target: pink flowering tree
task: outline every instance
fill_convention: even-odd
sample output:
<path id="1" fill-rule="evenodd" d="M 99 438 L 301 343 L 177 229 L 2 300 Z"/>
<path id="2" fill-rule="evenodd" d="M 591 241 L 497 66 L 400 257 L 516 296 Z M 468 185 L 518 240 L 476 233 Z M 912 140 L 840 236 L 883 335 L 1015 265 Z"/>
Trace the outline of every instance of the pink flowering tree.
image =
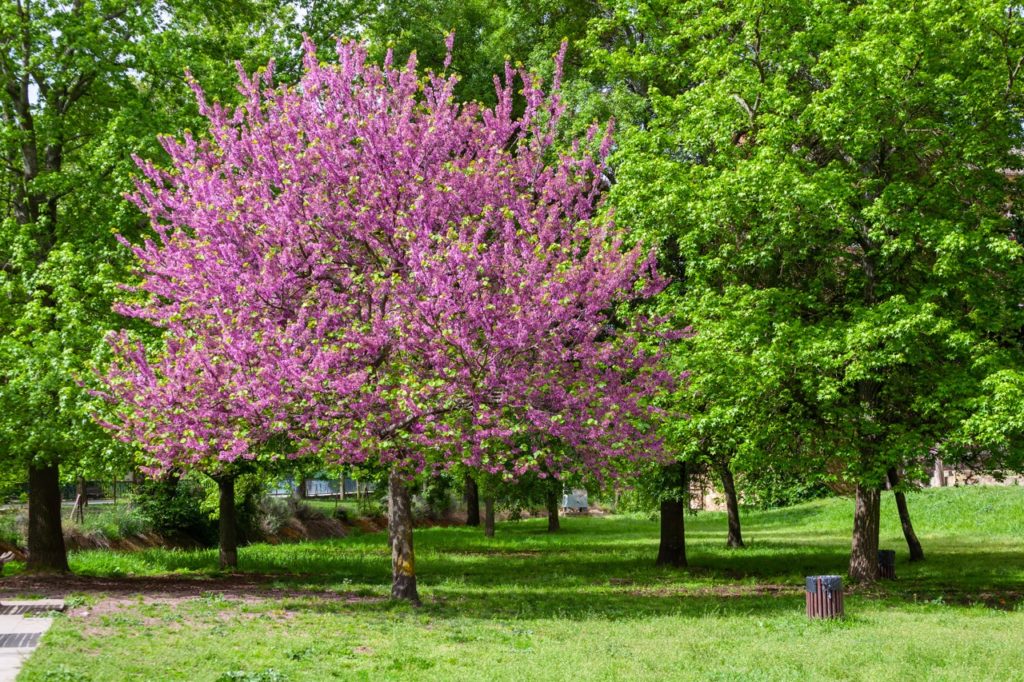
<path id="1" fill-rule="evenodd" d="M 233 111 L 207 101 L 196 84 L 201 111 L 210 120 L 207 136 L 163 140 L 172 162 L 167 170 L 145 162 L 135 201 L 151 220 L 156 237 L 133 247 L 140 266 L 139 302 L 122 310 L 164 329 L 164 348 L 150 355 L 123 337 L 115 343 L 120 356 L 105 380 L 115 411 L 109 427 L 145 448 L 158 467 L 197 466 L 254 457 L 270 441 L 287 438 L 291 455 L 319 452 L 331 462 L 387 467 L 394 597 L 417 602 L 409 497 L 412 477 L 458 464 L 513 477 L 529 472 L 581 471 L 606 478 L 636 459 L 659 456 L 652 399 L 671 384 L 641 327 L 616 324 L 616 311 L 662 287 L 649 252 L 625 246 L 623 232 L 599 211 L 608 136 L 595 131 L 562 154 L 553 143 L 560 116 L 559 69 L 547 95 L 534 75 L 509 68 L 495 83 L 499 100 L 492 109 L 454 103 L 455 75 L 417 72 L 414 56 L 405 66 L 366 64 L 363 46 L 339 42 L 336 62 L 322 63 L 307 43 L 304 75 L 296 86 L 274 86 L 272 67 L 252 77 L 241 73 L 244 103 Z M 521 116 L 512 113 L 516 86 L 526 103 Z"/>

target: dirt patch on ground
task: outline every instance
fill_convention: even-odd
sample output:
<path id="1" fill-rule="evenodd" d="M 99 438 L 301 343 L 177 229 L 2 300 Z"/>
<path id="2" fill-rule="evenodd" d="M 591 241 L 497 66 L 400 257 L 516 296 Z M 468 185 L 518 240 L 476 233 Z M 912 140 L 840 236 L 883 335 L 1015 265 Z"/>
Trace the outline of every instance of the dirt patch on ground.
<path id="1" fill-rule="evenodd" d="M 84 531 L 76 527 L 71 527 L 64 530 L 65 543 L 68 550 L 92 550 L 96 549 L 124 551 L 137 551 L 150 548 L 160 547 L 182 549 L 194 549 L 203 546 L 193 538 L 183 536 L 179 537 L 169 537 L 150 532 L 136 534 L 111 540 L 98 530 Z"/>
<path id="2" fill-rule="evenodd" d="M 314 540 L 336 538 L 344 538 L 347 534 L 347 528 L 342 521 L 313 512 L 294 516 L 288 520 L 275 534 L 268 535 L 262 540 L 270 544 L 279 544 L 283 542 L 299 542 L 307 540 Z"/>
<path id="3" fill-rule="evenodd" d="M 20 575 L 0 580 L 0 599 L 27 595 L 52 598 L 63 598 L 72 593 L 104 596 L 106 600 L 129 600 L 136 604 L 140 596 L 150 603 L 171 603 L 214 595 L 220 598 L 244 602 L 257 602 L 270 599 L 299 598 L 351 602 L 382 601 L 384 597 L 366 596 L 329 590 L 288 589 L 273 586 L 273 582 L 285 577 L 292 578 L 297 577 L 292 575 L 233 574 L 214 578 L 188 578 L 180 576 L 99 578 L 71 575 Z"/>

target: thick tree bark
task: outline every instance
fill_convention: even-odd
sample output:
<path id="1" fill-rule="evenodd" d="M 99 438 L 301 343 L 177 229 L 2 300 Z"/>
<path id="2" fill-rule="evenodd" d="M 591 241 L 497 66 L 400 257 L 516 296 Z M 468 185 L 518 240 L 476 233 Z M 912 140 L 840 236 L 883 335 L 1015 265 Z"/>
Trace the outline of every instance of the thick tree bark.
<path id="1" fill-rule="evenodd" d="M 666 467 L 666 474 L 669 482 L 673 483 L 671 493 L 675 499 L 666 499 L 661 502 L 660 529 L 660 543 L 656 564 L 683 567 L 687 566 L 685 542 L 685 516 L 689 491 L 685 463 L 680 462 Z"/>
<path id="2" fill-rule="evenodd" d="M 728 531 L 727 546 L 731 548 L 741 548 L 745 547 L 742 537 L 737 494 L 735 486 L 735 480 L 728 463 L 724 463 L 719 466 L 719 473 L 722 481 L 726 502 L 728 522 Z"/>
<path id="3" fill-rule="evenodd" d="M 465 479 L 465 494 L 467 510 L 467 515 L 466 526 L 477 527 L 480 525 L 480 512 L 479 489 L 475 480 L 470 474 L 466 474 Z"/>
<path id="4" fill-rule="evenodd" d="M 391 595 L 393 599 L 408 601 L 417 606 L 420 604 L 416 580 L 413 541 L 413 525 L 409 485 L 398 472 L 392 471 L 388 479 L 388 520 L 389 542 L 391 547 L 393 576 Z"/>
<path id="5" fill-rule="evenodd" d="M 878 580 L 879 576 L 878 551 L 879 545 L 880 491 L 877 486 L 867 487 L 859 483 L 856 488 L 854 522 L 849 570 L 850 579 L 854 582 L 870 583 Z"/>
<path id="6" fill-rule="evenodd" d="M 548 533 L 560 531 L 559 509 L 560 497 L 558 489 L 553 483 L 546 492 L 545 499 L 548 522 Z"/>
<path id="7" fill-rule="evenodd" d="M 222 475 L 215 479 L 219 488 L 219 564 L 222 569 L 237 568 L 238 564 L 238 558 L 237 554 L 238 540 L 237 514 L 235 504 L 235 475 Z"/>
<path id="8" fill-rule="evenodd" d="M 495 533 L 495 518 L 494 499 L 490 497 L 486 497 L 484 506 L 485 508 L 484 530 L 485 537 L 494 537 Z"/>
<path id="9" fill-rule="evenodd" d="M 896 488 L 899 482 L 898 474 L 895 468 L 890 468 L 887 473 L 890 486 L 893 490 L 904 536 L 908 546 L 910 561 L 919 561 L 924 560 L 923 548 L 913 528 L 905 494 Z"/>
<path id="10" fill-rule="evenodd" d="M 61 494 L 59 478 L 59 468 L 55 462 L 41 466 L 32 464 L 29 468 L 29 513 L 27 570 L 38 572 L 68 572 L 69 569 L 61 522 Z"/>

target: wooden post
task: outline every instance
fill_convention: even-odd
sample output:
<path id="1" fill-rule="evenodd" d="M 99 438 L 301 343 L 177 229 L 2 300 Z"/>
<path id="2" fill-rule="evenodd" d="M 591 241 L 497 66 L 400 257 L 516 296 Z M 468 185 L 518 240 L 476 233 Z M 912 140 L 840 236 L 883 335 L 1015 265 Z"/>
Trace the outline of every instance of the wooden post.
<path id="1" fill-rule="evenodd" d="M 76 497 L 75 502 L 69 515 L 69 521 L 77 520 L 80 523 L 84 523 L 84 509 L 83 496 L 80 492 Z"/>

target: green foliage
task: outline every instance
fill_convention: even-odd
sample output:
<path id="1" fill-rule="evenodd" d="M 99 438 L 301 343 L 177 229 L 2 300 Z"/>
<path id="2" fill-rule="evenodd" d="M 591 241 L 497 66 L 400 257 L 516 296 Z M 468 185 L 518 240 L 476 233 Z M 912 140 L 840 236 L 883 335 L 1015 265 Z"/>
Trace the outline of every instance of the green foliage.
<path id="1" fill-rule="evenodd" d="M 25 544 L 24 528 L 22 521 L 28 520 L 23 518 L 23 513 L 13 510 L 0 511 L 0 541 L 15 546 L 22 546 Z"/>
<path id="2" fill-rule="evenodd" d="M 86 507 L 84 514 L 84 523 L 80 524 L 83 531 L 99 531 L 106 538 L 112 541 L 135 536 L 153 529 L 152 522 L 135 504 L 122 502 L 118 504 L 102 505 L 90 505 Z M 76 525 L 73 521 L 71 526 Z"/>
<path id="3" fill-rule="evenodd" d="M 697 0 L 686 4 L 659 0 L 650 3 L 610 2 L 607 15 L 590 23 L 588 79 L 606 84 L 621 121 L 611 197 L 617 220 L 634 227 L 636 237 L 658 247 L 662 266 L 676 281 L 653 308 L 694 330 L 679 346 L 676 364 L 693 372 L 678 396 L 681 418 L 667 431 L 683 457 L 732 464 L 738 473 L 755 471 L 771 461 L 825 482 L 837 479 L 879 485 L 887 468 L 929 457 L 929 448 L 954 436 L 986 390 L 986 376 L 1021 365 L 1019 293 L 1024 283 L 1018 220 L 1004 208 L 1019 203 L 1020 184 L 1011 178 L 1020 168 L 1022 84 L 1010 67 L 1024 57 L 1024 27 L 1017 12 L 987 0 L 906 3 L 882 0 L 854 4 Z"/>
<path id="4" fill-rule="evenodd" d="M 816 476 L 800 475 L 774 469 L 769 466 L 745 472 L 736 484 L 742 491 L 742 503 L 745 507 L 763 509 L 786 507 L 812 500 L 830 496 L 833 492 L 828 486 L 817 480 Z"/>
<path id="5" fill-rule="evenodd" d="M 423 483 L 420 495 L 413 499 L 413 511 L 415 519 L 429 518 L 434 519 L 441 519 L 450 511 L 453 505 L 452 480 L 448 475 L 442 474 L 427 480 Z"/>
<path id="6" fill-rule="evenodd" d="M 585 36 L 588 19 L 600 13 L 600 8 L 585 0 L 556 1 L 552 0 L 510 0 L 498 3 L 488 0 L 466 0 L 456 3 L 439 0 L 412 0 L 400 3 L 365 0 L 340 0 L 332 2 L 312 2 L 304 21 L 305 29 L 321 47 L 330 45 L 332 36 L 358 38 L 369 42 L 372 58 L 379 59 L 391 48 L 396 62 L 403 62 L 415 51 L 421 67 L 442 71 L 445 55 L 445 35 L 455 30 L 453 63 L 462 77 L 455 94 L 463 101 L 478 101 L 493 104 L 495 99 L 493 75 L 503 73 L 505 61 L 526 64 L 550 72 L 551 58 L 564 38 L 572 40 Z M 566 65 L 568 74 L 574 73 L 580 64 L 581 53 L 574 52 Z"/>
<path id="7" fill-rule="evenodd" d="M 180 478 L 171 476 L 160 480 L 147 479 L 139 483 L 132 497 L 132 503 L 156 533 L 169 537 L 183 536 L 194 539 L 205 544 L 214 542 L 216 537 L 215 526 L 211 523 L 208 515 L 203 512 L 202 505 L 206 497 L 206 492 L 197 476 L 187 476 Z"/>
<path id="8" fill-rule="evenodd" d="M 94 369 L 109 363 L 106 333 L 127 323 L 111 309 L 114 301 L 127 296 L 117 283 L 131 281 L 127 250 L 115 241 L 117 232 L 137 241 L 145 222 L 123 196 L 132 189 L 136 166 L 130 155 L 161 158 L 157 134 L 175 134 L 201 120 L 183 74 L 186 67 L 202 78 L 213 98 L 236 99 L 234 60 L 251 69 L 299 46 L 292 4 L 267 0 L 103 1 L 61 2 L 0 2 L 0 473 L 0 497 L 23 485 L 29 463 L 59 462 L 66 481 L 80 474 L 105 480 L 132 470 L 136 452 L 103 432 L 93 418 L 103 407 L 85 389 Z"/>

